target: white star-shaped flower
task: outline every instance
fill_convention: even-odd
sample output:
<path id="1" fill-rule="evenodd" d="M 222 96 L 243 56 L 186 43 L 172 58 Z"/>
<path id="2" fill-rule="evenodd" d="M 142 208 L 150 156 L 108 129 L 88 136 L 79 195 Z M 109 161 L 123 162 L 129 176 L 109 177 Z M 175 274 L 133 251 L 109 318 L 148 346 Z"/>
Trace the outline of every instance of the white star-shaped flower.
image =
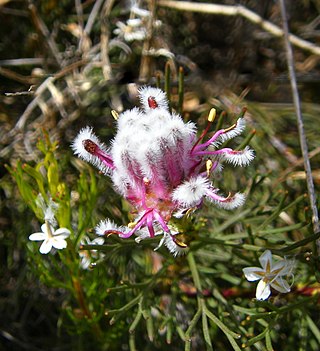
<path id="1" fill-rule="evenodd" d="M 285 281 L 283 277 L 292 276 L 292 272 L 294 265 L 294 260 L 289 260 L 285 259 L 277 262 L 273 265 L 272 258 L 271 250 L 267 250 L 260 256 L 259 261 L 262 267 L 248 267 L 243 269 L 243 273 L 248 281 L 255 281 L 260 280 L 257 286 L 256 293 L 256 298 L 259 300 L 266 300 L 270 296 L 271 292 L 270 286 L 276 290 L 282 293 L 286 293 L 290 292 L 290 287 L 286 280 Z"/>
<path id="2" fill-rule="evenodd" d="M 63 249 L 67 247 L 67 243 L 65 239 L 70 235 L 70 231 L 66 228 L 60 228 L 56 230 L 53 227 L 50 223 L 46 221 L 41 227 L 42 232 L 33 233 L 29 236 L 29 240 L 34 241 L 44 241 L 41 245 L 39 250 L 41 254 L 46 254 L 50 252 L 53 246 L 56 249 Z"/>

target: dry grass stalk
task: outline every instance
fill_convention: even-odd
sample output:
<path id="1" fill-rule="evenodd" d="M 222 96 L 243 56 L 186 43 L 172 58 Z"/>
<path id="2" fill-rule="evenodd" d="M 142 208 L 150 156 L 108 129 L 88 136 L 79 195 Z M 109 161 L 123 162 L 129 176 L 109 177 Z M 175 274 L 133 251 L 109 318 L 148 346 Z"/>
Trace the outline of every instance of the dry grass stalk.
<path id="1" fill-rule="evenodd" d="M 159 0 L 158 6 L 166 7 L 174 9 L 183 11 L 200 12 L 210 14 L 222 15 L 227 16 L 240 16 L 257 25 L 274 36 L 277 37 L 283 37 L 284 33 L 282 29 L 274 24 L 264 19 L 260 16 L 254 12 L 241 5 L 222 5 L 218 4 L 196 3 L 185 1 Z M 320 47 L 315 45 L 292 34 L 289 34 L 288 37 L 290 42 L 294 45 L 302 49 L 310 52 L 316 55 L 320 56 Z"/>

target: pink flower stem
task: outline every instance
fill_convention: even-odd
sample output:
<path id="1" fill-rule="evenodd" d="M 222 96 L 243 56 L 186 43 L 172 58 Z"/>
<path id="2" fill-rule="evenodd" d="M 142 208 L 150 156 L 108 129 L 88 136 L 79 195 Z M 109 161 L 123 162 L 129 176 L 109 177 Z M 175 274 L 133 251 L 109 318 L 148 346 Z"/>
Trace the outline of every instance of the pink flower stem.
<path id="1" fill-rule="evenodd" d="M 113 163 L 113 161 L 110 155 L 107 154 L 98 147 L 96 149 L 95 155 L 109 168 L 114 169 L 115 167 Z"/>
<path id="2" fill-rule="evenodd" d="M 208 122 L 207 125 L 206 129 L 205 129 L 197 140 L 192 149 L 191 152 L 192 153 L 199 143 L 204 137 L 207 133 L 208 132 L 211 125 L 211 122 Z"/>
<path id="3" fill-rule="evenodd" d="M 197 151 L 193 154 L 197 156 L 210 155 L 217 155 L 227 153 L 238 153 L 233 150 L 234 149 L 228 148 L 224 148 L 219 150 L 213 151 Z"/>
<path id="4" fill-rule="evenodd" d="M 199 150 L 203 150 L 210 146 L 219 136 L 225 133 L 225 131 L 226 130 L 222 129 L 218 131 L 211 137 L 211 138 L 204 143 L 197 145 L 195 145 L 191 151 L 191 154 L 197 154 L 195 153 Z"/>
<path id="5" fill-rule="evenodd" d="M 225 202 L 228 198 L 223 197 L 218 195 L 212 191 L 208 190 L 206 194 L 208 196 L 214 200 L 217 201 L 221 202 Z"/>

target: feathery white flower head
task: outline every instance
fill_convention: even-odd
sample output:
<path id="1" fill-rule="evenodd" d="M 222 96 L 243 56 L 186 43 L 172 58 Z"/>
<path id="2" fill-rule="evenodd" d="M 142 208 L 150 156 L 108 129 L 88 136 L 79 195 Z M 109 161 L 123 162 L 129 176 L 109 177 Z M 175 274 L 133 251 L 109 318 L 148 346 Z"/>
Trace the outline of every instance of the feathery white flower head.
<path id="1" fill-rule="evenodd" d="M 237 136 L 241 134 L 244 130 L 246 125 L 245 120 L 244 118 L 239 118 L 236 123 L 235 127 L 224 133 L 219 136 L 218 141 L 223 142 L 224 142 Z"/>
<path id="2" fill-rule="evenodd" d="M 101 236 L 105 235 L 107 236 L 111 234 L 121 234 L 127 232 L 131 230 L 127 227 L 122 226 L 118 226 L 112 221 L 108 219 L 104 219 L 106 220 L 101 220 L 97 226 L 96 225 L 95 230 L 96 234 Z"/>
<path id="3" fill-rule="evenodd" d="M 70 235 L 70 231 L 66 228 L 60 228 L 56 230 L 53 227 L 47 220 L 41 227 L 42 232 L 33 233 L 29 236 L 29 240 L 34 241 L 44 241 L 41 245 L 39 250 L 41 254 L 46 254 L 50 252 L 53 246 L 56 249 L 63 249 L 67 247 L 67 243 L 65 239 Z"/>
<path id="4" fill-rule="evenodd" d="M 108 150 L 104 144 L 100 142 L 100 141 L 93 132 L 91 127 L 86 127 L 80 130 L 78 135 L 73 142 L 71 146 L 75 154 L 79 157 L 86 161 L 91 163 L 104 173 L 108 175 L 109 169 L 113 167 L 112 162 L 107 155 Z"/>
<path id="5" fill-rule="evenodd" d="M 142 86 L 139 90 L 140 101 L 145 111 L 146 112 L 151 111 L 157 108 L 163 109 L 166 110 L 168 109 L 168 101 L 166 95 L 162 90 L 155 88 L 147 86 Z"/>
<path id="6" fill-rule="evenodd" d="M 199 204 L 208 191 L 210 184 L 207 178 L 201 177 L 203 176 L 199 176 L 186 181 L 177 187 L 173 192 L 172 196 L 173 200 L 178 202 L 182 207 L 193 207 Z"/>
<path id="7" fill-rule="evenodd" d="M 290 292 L 290 286 L 284 278 L 289 276 L 293 276 L 292 272 L 295 264 L 295 260 L 290 260 L 284 259 L 279 261 L 274 264 L 272 258 L 271 250 L 267 250 L 260 256 L 259 261 L 262 267 L 248 267 L 243 269 L 243 273 L 248 281 L 255 281 L 259 280 L 256 291 L 256 298 L 259 300 L 266 300 L 270 296 L 271 292 L 270 286 L 281 293 L 286 293 Z"/>
<path id="8" fill-rule="evenodd" d="M 230 195 L 226 197 L 224 197 L 220 196 L 215 193 L 211 192 L 207 198 L 206 199 L 215 204 L 215 205 L 219 207 L 227 210 L 231 210 L 241 206 L 244 204 L 246 198 L 244 194 L 240 193 L 235 193 L 234 195 Z"/>
<path id="9" fill-rule="evenodd" d="M 166 234 L 164 244 L 167 248 L 171 254 L 173 254 L 174 257 L 176 257 L 187 254 L 188 250 L 188 247 L 179 245 L 176 240 L 171 236 Z"/>
<path id="10" fill-rule="evenodd" d="M 249 146 L 246 146 L 245 149 L 239 151 L 230 149 L 225 149 L 223 153 L 219 154 L 217 152 L 217 158 L 221 161 L 225 161 L 234 165 L 235 166 L 247 166 L 254 158 L 254 154 L 253 150 L 251 150 Z"/>

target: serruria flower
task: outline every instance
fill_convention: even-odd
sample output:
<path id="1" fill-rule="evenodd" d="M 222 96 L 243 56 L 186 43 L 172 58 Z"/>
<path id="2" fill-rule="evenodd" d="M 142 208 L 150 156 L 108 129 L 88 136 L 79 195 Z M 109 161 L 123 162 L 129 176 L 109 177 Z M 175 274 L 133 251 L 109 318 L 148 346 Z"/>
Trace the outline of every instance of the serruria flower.
<path id="1" fill-rule="evenodd" d="M 29 236 L 29 240 L 34 241 L 44 241 L 41 245 L 39 250 L 41 254 L 46 254 L 50 252 L 52 248 L 59 249 L 63 249 L 67 247 L 67 243 L 65 239 L 70 235 L 70 231 L 66 228 L 60 228 L 56 230 L 54 228 L 47 220 L 41 227 L 41 232 L 34 233 Z"/>
<path id="2" fill-rule="evenodd" d="M 256 298 L 259 300 L 266 300 L 270 296 L 271 292 L 271 287 L 278 291 L 282 293 L 286 293 L 290 292 L 290 287 L 284 277 L 291 277 L 293 276 L 292 272 L 295 264 L 294 260 L 283 259 L 275 263 L 273 263 L 271 251 L 267 250 L 260 256 L 259 261 L 262 267 L 248 267 L 243 269 L 243 273 L 248 281 L 255 281 L 260 280 L 257 286 L 256 293 Z"/>
<path id="3" fill-rule="evenodd" d="M 218 148 L 222 143 L 241 134 L 246 126 L 242 114 L 238 119 L 235 124 L 226 129 L 220 129 L 207 138 L 209 131 L 215 116 L 215 108 L 210 111 L 207 127 L 198 138 L 196 124 L 189 122 L 185 123 L 180 115 L 170 112 L 166 94 L 160 89 L 149 87 L 141 87 L 139 91 L 139 96 L 142 107 L 125 111 L 116 117 L 117 131 L 110 147 L 106 147 L 95 135 L 90 127 L 82 129 L 72 145 L 75 154 L 90 162 L 103 172 L 111 177 L 116 191 L 124 197 L 131 205 L 137 214 L 133 222 L 125 226 L 119 227 L 109 220 L 101 221 L 95 231 L 100 235 L 118 234 L 120 238 L 128 238 L 135 234 L 140 239 L 147 236 L 154 237 L 162 233 L 163 239 L 159 241 L 166 246 L 174 255 L 178 255 L 186 249 L 186 245 L 178 240 L 176 235 L 172 232 L 170 220 L 173 215 L 179 218 L 197 209 L 206 201 L 222 208 L 230 210 L 241 206 L 245 200 L 245 195 L 241 193 L 229 193 L 225 194 L 213 185 L 212 180 L 216 172 L 221 172 L 223 163 L 230 163 L 235 166 L 247 166 L 255 156 L 253 152 L 248 146 L 243 150 L 234 150 L 228 147 Z"/>

